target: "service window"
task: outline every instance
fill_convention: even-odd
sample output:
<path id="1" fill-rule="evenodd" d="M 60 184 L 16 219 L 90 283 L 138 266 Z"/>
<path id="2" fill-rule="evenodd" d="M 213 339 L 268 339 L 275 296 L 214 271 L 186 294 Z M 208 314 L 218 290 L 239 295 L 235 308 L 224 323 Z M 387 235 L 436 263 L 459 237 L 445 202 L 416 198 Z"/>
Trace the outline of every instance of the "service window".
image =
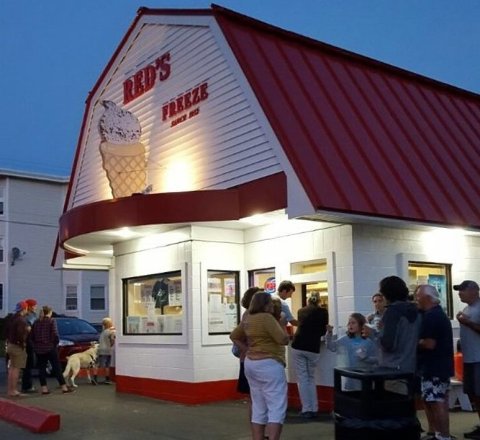
<path id="1" fill-rule="evenodd" d="M 239 271 L 224 271 L 208 270 L 207 274 L 208 292 L 208 329 L 209 335 L 224 334 L 229 334 L 237 325 L 239 321 Z"/>
<path id="2" fill-rule="evenodd" d="M 269 268 L 265 269 L 261 269 L 249 271 L 249 287 L 258 287 L 264 289 L 268 293 L 272 294 L 276 292 L 276 285 L 275 272 L 274 268 Z"/>
<path id="3" fill-rule="evenodd" d="M 181 335 L 183 331 L 183 309 L 185 298 L 182 283 L 181 271 L 170 272 L 123 279 L 124 310 L 123 329 L 125 335 Z"/>
<path id="4" fill-rule="evenodd" d="M 310 283 L 302 284 L 302 307 L 307 306 L 308 298 L 313 294 L 317 294 L 320 299 L 319 306 L 323 307 L 328 309 L 328 286 L 327 281 L 320 281 L 322 282 Z"/>
<path id="5" fill-rule="evenodd" d="M 408 275 L 409 279 L 408 284 L 410 294 L 413 295 L 417 286 L 421 284 L 428 284 L 434 286 L 439 293 L 442 307 L 450 318 L 453 319 L 453 305 L 452 294 L 451 271 L 451 265 L 449 264 L 422 262 L 409 261 L 408 266 Z"/>

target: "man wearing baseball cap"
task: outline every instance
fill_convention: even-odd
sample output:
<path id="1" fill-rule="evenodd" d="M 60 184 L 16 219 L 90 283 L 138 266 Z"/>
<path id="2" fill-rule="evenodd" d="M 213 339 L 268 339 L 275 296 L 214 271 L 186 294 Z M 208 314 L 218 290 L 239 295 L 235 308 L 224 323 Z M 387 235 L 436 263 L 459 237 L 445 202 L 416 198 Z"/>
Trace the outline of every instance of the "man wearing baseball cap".
<path id="1" fill-rule="evenodd" d="M 463 387 L 465 392 L 474 403 L 480 419 L 480 302 L 479 285 L 474 281 L 470 280 L 466 280 L 459 284 L 453 286 L 453 289 L 459 292 L 460 300 L 468 305 L 456 316 L 460 324 L 460 337 L 462 348 L 464 367 Z M 476 426 L 473 430 L 464 434 L 464 438 L 475 439 L 480 439 L 480 426 Z"/>
<path id="2" fill-rule="evenodd" d="M 17 386 L 20 370 L 26 366 L 26 354 L 25 347 L 28 334 L 28 329 L 27 324 L 24 318 L 27 310 L 27 305 L 23 300 L 22 302 L 17 303 L 13 315 L 7 320 L 6 329 L 7 352 L 9 359 L 9 363 L 7 385 L 7 393 L 9 397 L 18 397 L 23 395 L 17 390 Z"/>
<path id="3" fill-rule="evenodd" d="M 454 373 L 454 362 L 452 326 L 450 320 L 442 308 L 439 294 L 436 288 L 430 285 L 419 285 L 415 292 L 418 308 L 424 313 L 420 328 L 417 358 L 417 371 L 421 379 L 421 394 L 429 427 L 427 435 L 423 439 L 438 440 L 452 440 L 450 433 L 448 395 L 450 380 Z"/>

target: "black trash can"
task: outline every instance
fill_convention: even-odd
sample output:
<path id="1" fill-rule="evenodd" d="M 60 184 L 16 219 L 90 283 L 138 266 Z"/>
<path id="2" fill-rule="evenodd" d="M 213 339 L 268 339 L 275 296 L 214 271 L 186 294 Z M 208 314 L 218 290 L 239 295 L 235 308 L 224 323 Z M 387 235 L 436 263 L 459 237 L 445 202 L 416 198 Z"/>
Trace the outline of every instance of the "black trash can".
<path id="1" fill-rule="evenodd" d="M 384 369 L 378 369 L 370 371 L 358 369 L 344 368 L 334 368 L 334 398 L 335 440 L 420 440 L 421 427 L 416 416 L 414 393 L 414 375 L 409 373 L 400 373 Z M 393 381 L 404 381 L 407 389 L 407 394 L 402 394 L 385 390 L 385 381 Z M 348 391 L 342 389 L 342 378 L 356 379 L 359 384 L 358 391 Z"/>

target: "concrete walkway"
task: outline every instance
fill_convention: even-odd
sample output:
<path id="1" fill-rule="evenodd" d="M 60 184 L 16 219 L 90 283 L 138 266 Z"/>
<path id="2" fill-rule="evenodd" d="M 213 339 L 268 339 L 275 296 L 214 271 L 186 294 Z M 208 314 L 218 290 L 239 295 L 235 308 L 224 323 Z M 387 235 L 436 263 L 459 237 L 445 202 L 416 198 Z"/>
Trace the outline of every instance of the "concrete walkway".
<path id="1" fill-rule="evenodd" d="M 247 419 L 247 405 L 241 401 L 232 401 L 201 405 L 189 406 L 177 404 L 126 394 L 116 393 L 114 385 L 103 385 L 93 386 L 87 383 L 85 379 L 78 379 L 79 387 L 75 393 L 64 395 L 56 387 L 55 380 L 49 383 L 52 394 L 45 396 L 38 394 L 30 394 L 26 397 L 14 400 L 18 403 L 33 406 L 59 413 L 61 417 L 61 427 L 58 432 L 47 434 L 34 434 L 24 429 L 0 420 L 0 428 L 1 438 L 6 440 L 15 439 L 29 440 L 41 436 L 55 439 L 96 440 L 164 440 L 246 440 L 250 438 L 249 425 Z M 296 416 L 296 411 L 288 414 L 281 439 L 288 440 L 318 439 L 327 440 L 334 439 L 334 425 L 329 415 L 324 415 L 315 421 L 305 421 Z M 451 412 L 452 433 L 461 439 L 464 432 L 479 420 L 474 412 Z M 5 372 L 0 371 L 0 396 L 5 397 L 6 378 Z M 425 420 L 423 411 L 419 411 L 418 415 L 424 427 Z"/>

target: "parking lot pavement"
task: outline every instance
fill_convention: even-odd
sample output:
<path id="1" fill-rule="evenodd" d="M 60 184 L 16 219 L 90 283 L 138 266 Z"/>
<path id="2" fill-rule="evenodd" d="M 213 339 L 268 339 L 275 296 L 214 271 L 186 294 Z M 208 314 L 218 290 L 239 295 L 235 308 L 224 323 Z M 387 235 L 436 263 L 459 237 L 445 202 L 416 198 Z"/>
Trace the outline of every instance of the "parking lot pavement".
<path id="1" fill-rule="evenodd" d="M 52 394 L 45 396 L 37 393 L 15 400 L 15 402 L 46 409 L 61 414 L 61 431 L 41 436 L 58 439 L 83 439 L 121 440 L 125 439 L 158 440 L 190 440 L 194 439 L 225 440 L 248 440 L 250 435 L 247 404 L 241 400 L 199 405 L 181 405 L 143 397 L 115 392 L 115 385 L 101 385 L 93 386 L 87 383 L 86 378 L 77 379 L 79 386 L 75 393 L 63 395 L 52 378 L 48 380 Z M 282 439 L 309 439 L 319 435 L 326 440 L 334 438 L 333 431 L 334 427 L 330 417 L 326 415 L 313 422 L 305 422 L 292 413 L 287 418 Z M 0 420 L 0 429 L 2 439 L 38 439 L 38 435 Z M 6 374 L 0 372 L 0 394 L 5 397 Z"/>
<path id="2" fill-rule="evenodd" d="M 90 439 L 95 440 L 154 440 L 246 440 L 250 438 L 249 424 L 247 420 L 247 404 L 241 400 L 199 405 L 181 405 L 143 397 L 115 392 L 115 385 L 102 385 L 92 386 L 83 378 L 78 380 L 79 387 L 75 393 L 64 395 L 57 389 L 55 380 L 49 378 L 49 384 L 52 394 L 45 396 L 38 394 L 30 394 L 26 397 L 14 400 L 25 405 L 35 406 L 59 413 L 61 417 L 61 427 L 59 431 L 49 434 L 41 434 L 43 438 L 78 440 Z M 329 415 L 323 415 L 316 421 L 304 421 L 296 416 L 295 412 L 289 412 L 282 434 L 282 440 L 300 440 L 316 438 L 327 440 L 334 440 L 334 425 Z M 462 433 L 479 420 L 475 414 L 466 412 L 451 412 L 452 434 L 462 439 Z M 0 430 L 2 439 L 38 440 L 39 435 L 0 420 Z M 6 379 L 5 372 L 0 371 L 0 395 L 5 397 Z M 425 427 L 425 420 L 422 410 L 417 414 Z"/>

